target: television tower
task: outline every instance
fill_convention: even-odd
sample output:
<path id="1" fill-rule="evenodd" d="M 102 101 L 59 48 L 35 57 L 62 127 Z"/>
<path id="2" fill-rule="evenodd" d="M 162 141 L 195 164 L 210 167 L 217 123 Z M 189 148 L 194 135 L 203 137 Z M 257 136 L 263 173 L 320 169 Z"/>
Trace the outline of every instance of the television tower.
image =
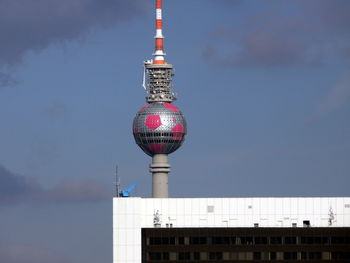
<path id="1" fill-rule="evenodd" d="M 165 55 L 163 47 L 163 43 L 164 37 L 162 31 L 162 0 L 156 0 L 156 28 L 154 60 L 149 60 L 144 62 L 144 81 L 143 85 L 146 90 L 147 94 L 146 98 L 147 104 L 138 111 L 133 122 L 133 134 L 136 142 L 141 149 L 147 154 L 152 157 L 152 162 L 150 165 L 150 171 L 152 174 L 152 198 L 168 198 L 168 174 L 170 171 L 170 166 L 168 162 L 168 155 L 178 149 L 183 143 L 187 132 L 186 121 L 180 110 L 171 103 L 176 100 L 175 94 L 171 92 L 172 84 L 172 78 L 174 75 L 174 67 L 165 61 Z"/>

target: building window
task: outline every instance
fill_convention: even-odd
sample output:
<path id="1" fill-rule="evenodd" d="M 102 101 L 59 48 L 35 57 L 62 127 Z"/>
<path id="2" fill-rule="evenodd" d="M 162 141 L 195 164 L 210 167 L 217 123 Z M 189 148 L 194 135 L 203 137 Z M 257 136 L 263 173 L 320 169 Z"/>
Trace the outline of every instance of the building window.
<path id="1" fill-rule="evenodd" d="M 324 244 L 328 244 L 328 237 L 314 236 L 301 236 L 300 239 L 301 244 L 306 244 L 311 245 L 315 244 L 319 245 Z"/>
<path id="2" fill-rule="evenodd" d="M 185 241 L 184 237 L 179 237 L 178 240 L 178 244 L 180 245 L 184 245 L 185 243 L 184 239 Z"/>
<path id="3" fill-rule="evenodd" d="M 163 255 L 163 260 L 169 260 L 170 259 L 169 254 L 169 252 L 164 252 Z"/>
<path id="4" fill-rule="evenodd" d="M 245 260 L 253 260 L 253 253 L 251 252 L 238 252 L 238 260 L 242 261 Z"/>
<path id="5" fill-rule="evenodd" d="M 261 260 L 262 259 L 261 254 L 261 252 L 254 252 L 253 255 L 253 260 Z"/>
<path id="6" fill-rule="evenodd" d="M 283 252 L 271 252 L 270 255 L 271 260 L 283 260 Z"/>
<path id="7" fill-rule="evenodd" d="M 309 253 L 308 258 L 310 260 L 321 260 L 322 258 L 322 253 L 320 252 L 309 252 L 308 255 Z"/>
<path id="8" fill-rule="evenodd" d="M 297 252 L 284 252 L 284 260 L 296 260 L 297 258 Z"/>
<path id="9" fill-rule="evenodd" d="M 190 237 L 189 239 L 189 243 L 194 245 L 198 245 L 201 244 L 199 245 L 207 244 L 207 238 L 205 237 Z"/>
<path id="10" fill-rule="evenodd" d="M 179 252 L 179 260 L 190 260 L 190 252 Z"/>
<path id="11" fill-rule="evenodd" d="M 223 258 L 223 252 L 209 252 L 209 260 L 222 260 Z"/>
<path id="12" fill-rule="evenodd" d="M 175 252 L 170 252 L 169 255 L 169 260 L 174 261 L 178 260 L 177 259 L 177 253 Z"/>
<path id="13" fill-rule="evenodd" d="M 219 245 L 223 244 L 226 245 L 232 244 L 231 243 L 231 238 L 229 237 L 212 237 L 212 244 Z"/>
<path id="14" fill-rule="evenodd" d="M 150 237 L 150 245 L 160 245 L 162 243 L 162 239 L 159 237 Z"/>
<path id="15" fill-rule="evenodd" d="M 322 260 L 330 260 L 330 252 L 322 252 Z"/>
<path id="16" fill-rule="evenodd" d="M 331 244 L 350 244 L 350 237 L 348 236 L 332 236 L 331 239 Z"/>
<path id="17" fill-rule="evenodd" d="M 150 237 L 149 240 L 149 244 L 152 245 L 175 245 L 175 237 Z"/>
<path id="18" fill-rule="evenodd" d="M 207 260 L 208 258 L 208 253 L 206 252 L 200 252 L 200 260 Z"/>
<path id="19" fill-rule="evenodd" d="M 240 244 L 245 245 L 249 245 L 253 244 L 253 237 L 240 237 L 239 240 L 240 240 Z"/>
<path id="20" fill-rule="evenodd" d="M 276 245 L 281 244 L 282 244 L 282 237 L 279 237 L 274 236 L 270 237 L 270 244 Z"/>
<path id="21" fill-rule="evenodd" d="M 254 243 L 257 245 L 264 244 L 268 244 L 268 240 L 267 237 L 254 237 Z"/>
<path id="22" fill-rule="evenodd" d="M 194 252 L 193 255 L 193 259 L 196 260 L 200 260 L 200 252 Z"/>
<path id="23" fill-rule="evenodd" d="M 334 260 L 350 260 L 350 252 L 346 251 L 347 252 L 343 251 L 335 251 L 337 252 L 332 252 L 331 255 L 331 259 Z"/>
<path id="24" fill-rule="evenodd" d="M 285 237 L 285 244 L 297 244 L 297 238 L 295 237 L 294 237 L 289 236 Z"/>
<path id="25" fill-rule="evenodd" d="M 150 252 L 149 255 L 149 260 L 161 260 L 161 253 L 159 252 Z"/>

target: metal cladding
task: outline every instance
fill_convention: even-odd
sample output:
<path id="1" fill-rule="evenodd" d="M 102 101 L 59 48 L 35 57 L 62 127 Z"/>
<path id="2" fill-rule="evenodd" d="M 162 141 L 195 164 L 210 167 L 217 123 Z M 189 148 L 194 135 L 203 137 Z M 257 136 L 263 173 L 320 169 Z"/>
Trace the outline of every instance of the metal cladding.
<path id="1" fill-rule="evenodd" d="M 183 144 L 187 130 L 186 122 L 184 117 L 180 110 L 177 107 L 170 103 L 155 102 L 157 103 L 147 104 L 138 111 L 133 123 L 133 134 L 136 142 L 145 153 L 151 156 L 158 154 L 169 154 L 175 151 Z"/>

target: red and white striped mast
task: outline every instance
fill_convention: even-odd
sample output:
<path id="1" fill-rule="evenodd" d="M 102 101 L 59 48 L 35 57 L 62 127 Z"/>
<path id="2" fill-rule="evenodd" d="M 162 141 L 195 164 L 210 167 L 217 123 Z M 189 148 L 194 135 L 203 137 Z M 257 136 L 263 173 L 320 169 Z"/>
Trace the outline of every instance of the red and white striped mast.
<path id="1" fill-rule="evenodd" d="M 156 0 L 156 27 L 155 46 L 154 60 L 154 64 L 164 64 L 165 62 L 164 56 L 167 55 L 164 53 L 163 46 L 164 38 L 162 30 L 163 30 L 162 11 L 162 0 Z"/>

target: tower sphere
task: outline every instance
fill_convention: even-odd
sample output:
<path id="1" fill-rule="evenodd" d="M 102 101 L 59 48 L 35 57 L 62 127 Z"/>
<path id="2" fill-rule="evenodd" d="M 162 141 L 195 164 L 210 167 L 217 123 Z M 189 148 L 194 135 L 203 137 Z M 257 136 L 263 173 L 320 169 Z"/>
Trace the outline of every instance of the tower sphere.
<path id="1" fill-rule="evenodd" d="M 177 107 L 170 103 L 158 102 L 147 104 L 139 110 L 133 122 L 133 134 L 136 142 L 141 149 L 147 154 L 151 156 L 158 154 L 169 154 L 175 151 L 183 144 L 187 130 L 186 120 L 181 112 Z"/>

